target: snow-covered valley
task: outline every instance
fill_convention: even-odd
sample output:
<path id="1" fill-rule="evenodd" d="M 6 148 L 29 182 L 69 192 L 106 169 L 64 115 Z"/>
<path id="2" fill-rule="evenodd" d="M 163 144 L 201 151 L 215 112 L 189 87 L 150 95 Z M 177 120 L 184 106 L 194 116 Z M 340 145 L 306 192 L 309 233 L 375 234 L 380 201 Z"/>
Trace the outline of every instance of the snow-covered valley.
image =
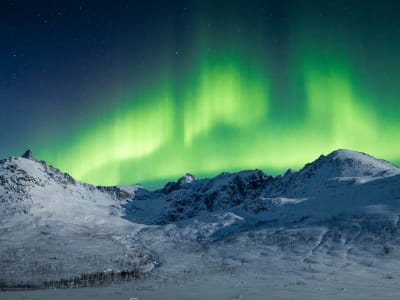
<path id="1" fill-rule="evenodd" d="M 125 187 L 97 187 L 76 181 L 70 176 L 33 158 L 29 152 L 22 157 L 12 157 L 0 161 L 0 282 L 4 290 L 20 286 L 57 287 L 98 286 L 93 288 L 56 291 L 4 291 L 0 293 L 0 299 L 21 299 L 28 294 L 30 299 L 59 298 L 105 299 L 118 298 L 163 299 L 167 296 L 173 299 L 230 299 L 234 298 L 265 299 L 268 294 L 272 299 L 315 298 L 353 298 L 389 299 L 399 297 L 397 287 L 400 280 L 400 228 L 398 222 L 400 214 L 400 169 L 388 162 L 376 159 L 366 154 L 348 150 L 338 150 L 326 156 L 322 156 L 298 171 L 288 170 L 284 175 L 272 177 L 258 170 L 222 174 L 210 179 L 198 179 L 189 174 L 157 191 L 149 191 L 139 185 Z M 134 274 L 128 282 L 125 275 L 130 272 Z"/>

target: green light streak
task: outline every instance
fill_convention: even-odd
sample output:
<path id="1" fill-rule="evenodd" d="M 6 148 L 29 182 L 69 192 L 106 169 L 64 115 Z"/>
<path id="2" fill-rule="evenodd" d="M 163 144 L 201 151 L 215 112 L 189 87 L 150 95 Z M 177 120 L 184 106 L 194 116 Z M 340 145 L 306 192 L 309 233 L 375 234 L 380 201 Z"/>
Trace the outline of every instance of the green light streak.
<path id="1" fill-rule="evenodd" d="M 125 184 L 173 179 L 187 172 L 192 172 L 200 176 L 211 176 L 223 171 L 235 171 L 252 168 L 260 168 L 273 173 L 282 172 L 289 167 L 298 168 L 320 155 L 339 148 L 347 148 L 368 152 L 378 157 L 395 160 L 400 156 L 398 150 L 393 148 L 393 139 L 399 138 L 398 124 L 384 118 L 376 109 L 377 100 L 364 97 L 367 93 L 359 83 L 360 79 L 345 59 L 332 56 L 324 56 L 315 51 L 309 52 L 305 51 L 291 67 L 299 74 L 296 80 L 301 83 L 301 93 L 296 106 L 302 108 L 296 115 L 290 106 L 279 110 L 275 104 L 281 100 L 272 98 L 270 79 L 273 74 L 237 55 L 226 55 L 202 56 L 192 73 L 178 89 L 170 78 L 140 93 L 135 92 L 117 107 L 77 134 L 72 134 L 67 140 L 50 147 L 34 149 L 37 155 L 85 182 L 104 185 Z"/>
<path id="2" fill-rule="evenodd" d="M 338 66 L 331 62 L 324 64 L 317 60 L 317 63 L 305 64 L 313 67 L 305 67 L 304 72 L 305 88 L 308 111 L 308 120 L 307 120 L 309 132 L 315 132 L 312 127 L 317 128 L 317 136 L 321 145 L 328 145 L 333 149 L 341 147 L 354 148 L 363 147 L 368 147 L 370 140 L 374 140 L 378 134 L 378 129 L 373 111 L 368 105 L 368 101 L 362 101 L 355 91 L 352 79 L 351 72 L 345 67 Z"/>
<path id="3" fill-rule="evenodd" d="M 85 129 L 78 135 L 73 135 L 67 145 L 57 150 L 58 156 L 54 158 L 54 152 L 47 151 L 40 155 L 44 157 L 50 157 L 50 162 L 62 169 L 71 173 L 77 178 L 91 183 L 102 184 L 116 183 L 122 180 L 118 166 L 120 162 L 124 163 L 150 155 L 171 137 L 173 130 L 173 115 L 171 90 L 167 87 L 139 96 L 140 100 L 130 99 L 117 110 L 106 116 L 97 123 Z"/>
<path id="4" fill-rule="evenodd" d="M 218 125 L 224 125 L 231 126 L 235 128 L 248 128 L 258 123 L 266 118 L 269 98 L 268 83 L 267 77 L 263 75 L 261 71 L 257 70 L 248 70 L 240 58 L 230 57 L 229 59 L 223 58 L 218 58 L 211 62 L 205 59 L 201 66 L 199 75 L 187 94 L 184 103 L 184 139 L 185 145 L 190 145 L 195 137 L 200 134 L 208 134 L 212 128 Z"/>

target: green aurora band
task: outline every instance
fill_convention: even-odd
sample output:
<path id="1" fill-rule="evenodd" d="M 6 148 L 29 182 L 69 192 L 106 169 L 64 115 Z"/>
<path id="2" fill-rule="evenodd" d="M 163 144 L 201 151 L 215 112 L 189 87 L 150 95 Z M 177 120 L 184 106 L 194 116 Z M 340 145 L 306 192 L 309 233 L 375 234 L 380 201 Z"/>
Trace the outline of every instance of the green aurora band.
<path id="1" fill-rule="evenodd" d="M 330 38 L 308 36 L 309 29 L 306 25 L 299 26 L 290 43 L 293 47 L 285 64 L 288 75 L 283 86 L 276 83 L 276 66 L 273 58 L 269 58 L 268 43 L 263 40 L 261 49 L 252 50 L 237 41 L 225 41 L 209 52 L 204 39 L 199 39 L 196 60 L 190 63 L 184 74 L 184 78 L 177 83 L 171 70 L 166 70 L 165 75 L 118 101 L 110 111 L 87 122 L 77 134 L 70 133 L 54 141 L 52 145 L 33 148 L 36 155 L 83 181 L 99 185 L 131 184 L 135 182 L 151 183 L 174 179 L 189 171 L 199 176 L 213 176 L 220 172 L 259 168 L 271 174 L 283 172 L 288 168 L 299 168 L 319 155 L 340 148 L 346 148 L 366 152 L 378 157 L 400 163 L 400 150 L 398 144 L 400 137 L 400 109 L 398 95 L 388 93 L 380 93 L 352 60 L 351 51 L 345 46 L 333 47 Z M 249 44 L 260 38 L 257 33 L 247 39 Z M 382 101 L 379 97 L 386 97 L 388 101 Z"/>

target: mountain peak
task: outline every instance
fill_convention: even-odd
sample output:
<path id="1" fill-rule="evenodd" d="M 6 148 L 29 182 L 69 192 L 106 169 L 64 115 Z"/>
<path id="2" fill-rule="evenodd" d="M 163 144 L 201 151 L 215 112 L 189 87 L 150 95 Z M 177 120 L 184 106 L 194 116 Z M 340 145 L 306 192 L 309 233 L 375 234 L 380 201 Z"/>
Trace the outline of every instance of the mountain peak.
<path id="1" fill-rule="evenodd" d="M 316 160 L 313 162 L 305 165 L 305 167 L 301 170 L 301 174 L 309 176 L 316 175 L 321 178 L 352 177 L 372 177 L 387 176 L 391 174 L 396 174 L 400 173 L 400 169 L 387 161 L 375 158 L 365 153 L 344 149 L 340 149 L 332 152 L 326 156 L 322 155 Z"/>
<path id="2" fill-rule="evenodd" d="M 332 152 L 325 158 L 332 160 L 337 160 L 350 162 L 351 161 L 356 161 L 360 164 L 366 165 L 371 168 L 379 169 L 394 170 L 400 171 L 398 167 L 388 161 L 381 159 L 376 158 L 366 153 L 345 149 L 339 149 Z"/>
<path id="3" fill-rule="evenodd" d="M 31 150 L 29 149 L 27 149 L 22 155 L 21 157 L 24 158 L 32 160 L 36 159 L 33 157 L 33 154 Z"/>
<path id="4" fill-rule="evenodd" d="M 187 174 L 185 175 L 180 178 L 179 179 L 177 183 L 179 184 L 177 185 L 182 185 L 188 183 L 190 183 L 198 179 L 193 175 L 189 173 L 185 173 Z"/>
<path id="5" fill-rule="evenodd" d="M 175 190 L 179 189 L 183 186 L 187 184 L 191 183 L 197 180 L 197 178 L 193 175 L 189 173 L 185 173 L 187 174 L 179 178 L 177 182 L 168 182 L 161 190 L 161 192 L 165 193 L 169 193 Z"/>

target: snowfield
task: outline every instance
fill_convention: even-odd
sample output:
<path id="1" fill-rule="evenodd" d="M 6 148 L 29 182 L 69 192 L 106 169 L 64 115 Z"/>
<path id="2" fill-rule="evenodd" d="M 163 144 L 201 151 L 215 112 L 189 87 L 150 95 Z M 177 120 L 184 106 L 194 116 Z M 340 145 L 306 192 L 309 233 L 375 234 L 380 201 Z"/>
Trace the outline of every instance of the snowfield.
<path id="1" fill-rule="evenodd" d="M 326 156 L 322 156 L 299 171 L 288 170 L 283 176 L 271 177 L 259 170 L 224 173 L 210 179 L 198 179 L 189 174 L 157 191 L 149 191 L 139 185 L 118 187 L 97 187 L 80 182 L 26 153 L 23 157 L 12 157 L 0 161 L 0 287 L 6 291 L 0 292 L 0 299 L 71 299 L 166 299 L 233 299 L 237 298 L 260 299 L 397 299 L 400 295 L 398 288 L 400 281 L 400 169 L 388 162 L 376 159 L 366 154 L 348 150 L 337 150 Z M 9 291 L 18 288 L 52 288 L 96 286 L 91 288 L 46 290 Z"/>

